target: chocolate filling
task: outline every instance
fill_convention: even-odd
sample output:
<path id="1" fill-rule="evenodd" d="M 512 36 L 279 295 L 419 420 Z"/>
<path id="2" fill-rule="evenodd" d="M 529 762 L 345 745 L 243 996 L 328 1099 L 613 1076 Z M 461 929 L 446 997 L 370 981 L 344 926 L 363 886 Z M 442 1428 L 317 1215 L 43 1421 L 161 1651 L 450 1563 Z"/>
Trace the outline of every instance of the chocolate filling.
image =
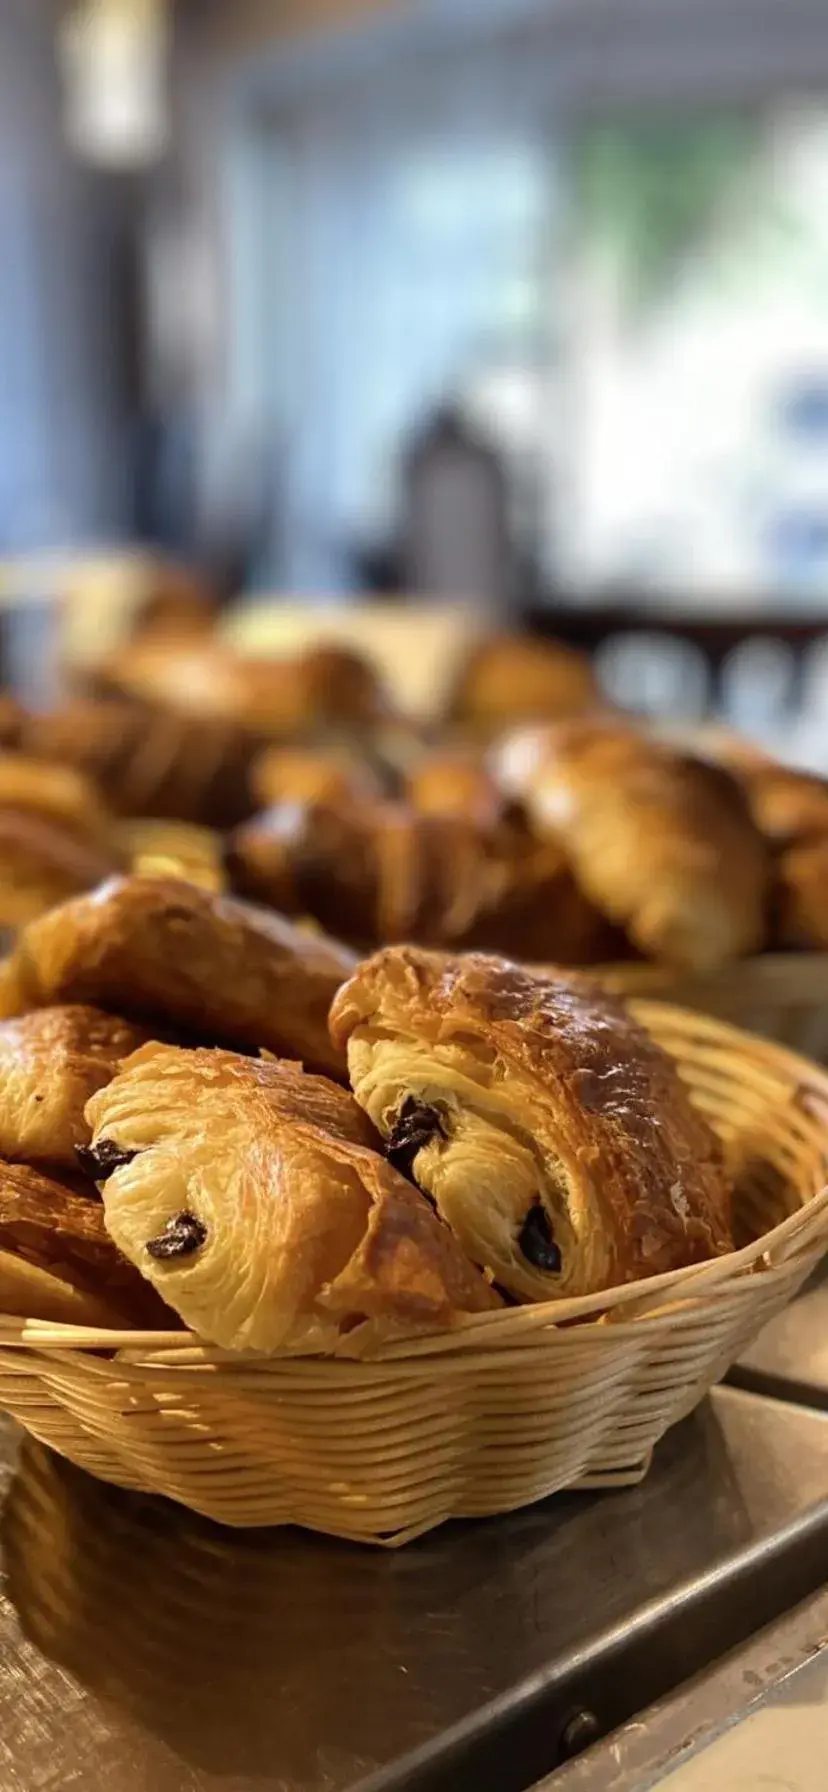
<path id="1" fill-rule="evenodd" d="M 115 1141 L 103 1139 L 94 1147 L 76 1146 L 76 1156 L 82 1169 L 96 1182 L 104 1182 L 118 1169 L 132 1162 L 139 1153 L 135 1150 L 121 1147 Z"/>
<path id="2" fill-rule="evenodd" d="M 148 1253 L 156 1260 L 168 1260 L 191 1255 L 202 1247 L 208 1236 L 207 1228 L 202 1220 L 190 1212 L 183 1211 L 169 1220 L 161 1235 L 147 1244 Z"/>
<path id="3" fill-rule="evenodd" d="M 536 1201 L 529 1209 L 523 1221 L 518 1238 L 518 1246 L 529 1263 L 539 1270 L 550 1272 L 560 1272 L 562 1264 L 561 1251 L 554 1241 L 548 1216 L 540 1201 Z"/>
<path id="4" fill-rule="evenodd" d="M 446 1138 L 444 1122 L 438 1110 L 409 1096 L 404 1102 L 396 1118 L 386 1146 L 387 1157 L 392 1166 L 409 1178 L 413 1178 L 413 1163 L 418 1153 L 436 1135 Z"/>

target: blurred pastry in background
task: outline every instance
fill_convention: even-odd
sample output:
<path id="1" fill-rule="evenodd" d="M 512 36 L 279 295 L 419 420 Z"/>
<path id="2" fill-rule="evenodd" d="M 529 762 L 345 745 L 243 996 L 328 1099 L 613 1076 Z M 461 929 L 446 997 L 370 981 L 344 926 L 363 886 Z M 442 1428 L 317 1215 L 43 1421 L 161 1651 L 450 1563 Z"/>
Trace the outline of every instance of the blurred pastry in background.
<path id="1" fill-rule="evenodd" d="M 303 933 L 278 916 L 204 890 L 183 880 L 129 876 L 111 880 L 91 895 L 59 906 L 24 929 L 0 979 L 0 1011 L 9 1019 L 38 1007 L 77 1002 L 100 1006 L 109 1011 L 253 1051 L 263 1048 L 304 1061 L 308 1067 L 339 1074 L 343 1063 L 328 1039 L 327 1014 L 333 995 L 354 964 L 350 953 L 333 941 Z"/>
<path id="2" fill-rule="evenodd" d="M 583 1295 L 707 1259 L 731 1250 L 731 1194 L 717 1139 L 702 1114 L 694 1108 L 673 1063 L 618 1001 L 577 975 L 535 976 L 502 959 L 473 954 L 458 957 L 394 947 L 361 964 L 333 1001 L 331 1033 L 347 1054 L 350 1079 L 357 1098 L 385 1140 L 389 1159 L 429 1196 L 471 1260 L 490 1269 L 497 1284 L 524 1301 Z"/>
<path id="3" fill-rule="evenodd" d="M 499 882 L 500 872 L 477 828 L 454 817 L 418 815 L 409 805 L 389 800 L 338 805 L 281 805 L 246 824 L 230 838 L 227 861 L 232 883 L 240 892 L 289 913 L 310 915 L 325 928 L 336 926 L 342 936 L 359 949 L 386 940 L 415 939 L 438 944 L 463 938 Z"/>
<path id="4" fill-rule="evenodd" d="M 105 805 L 95 782 L 70 766 L 26 757 L 19 753 L 0 754 L 0 811 L 37 816 L 53 821 L 83 838 L 111 843 L 113 835 L 113 817 Z"/>
<path id="5" fill-rule="evenodd" d="M 579 889 L 560 847 L 536 839 L 516 822 L 487 826 L 457 813 L 421 814 L 404 802 L 378 801 L 337 805 L 280 805 L 242 826 L 229 839 L 226 862 L 233 886 L 242 894 L 293 916 L 309 915 L 325 928 L 335 928 L 359 951 L 405 939 L 433 945 L 503 950 L 521 957 L 570 963 L 595 963 L 607 956 L 626 956 L 616 933 Z"/>
<path id="6" fill-rule="evenodd" d="M 77 1174 L 79 1149 L 88 1144 L 91 1134 L 83 1113 L 87 1102 L 110 1079 L 121 1060 L 133 1053 L 146 1037 L 144 1030 L 89 1006 L 73 1005 L 38 1010 L 24 1017 L 0 1023 L 0 1158 L 56 1167 Z"/>
<path id="7" fill-rule="evenodd" d="M 180 1327 L 176 1316 L 120 1252 L 106 1229 L 104 1211 L 90 1182 L 88 1195 L 79 1194 L 74 1186 L 27 1165 L 0 1162 L 0 1312 L 48 1322 L 123 1329 L 139 1327 L 168 1331 Z"/>
<path id="8" fill-rule="evenodd" d="M 311 804 L 332 804 L 376 798 L 383 794 L 383 783 L 374 765 L 356 749 L 349 749 L 344 746 L 327 748 L 307 746 L 266 747 L 255 761 L 252 772 L 253 794 L 263 809 L 284 803 Z"/>
<path id="9" fill-rule="evenodd" d="M 7 750 L 17 748 L 24 734 L 27 722 L 27 712 L 14 696 L 9 692 L 0 692 L 0 750 Z"/>
<path id="10" fill-rule="evenodd" d="M 640 952 L 688 971 L 709 971 L 735 957 L 761 949 L 766 940 L 770 876 L 769 854 L 738 781 L 722 768 L 678 752 L 620 722 L 594 724 L 586 719 L 504 744 L 498 765 L 511 793 L 522 800 L 536 833 L 556 842 L 566 854 L 582 890 L 607 918 L 624 929 Z"/>
<path id="11" fill-rule="evenodd" d="M 255 748 L 244 732 L 228 724 L 156 711 L 118 699 L 83 697 L 70 700 L 50 712 L 31 718 L 26 731 L 26 750 L 34 757 L 80 769 L 96 782 L 112 810 L 121 816 L 172 819 L 218 827 L 231 827 L 253 810 L 249 776 Z"/>
<path id="12" fill-rule="evenodd" d="M 310 738 L 332 728 L 366 730 L 390 713 L 387 698 L 377 674 L 362 656 L 339 646 L 319 647 L 291 659 L 256 659 L 239 655 L 213 637 L 204 641 L 178 640 L 152 634 L 122 647 L 101 670 L 100 681 L 105 690 L 185 714 L 232 723 L 264 741 Z"/>
<path id="13" fill-rule="evenodd" d="M 230 1349 L 268 1351 L 293 1347 L 333 1350 L 344 1337 L 353 1349 L 357 1333 L 367 1328 L 375 1340 L 401 1330 L 449 1326 L 461 1312 L 487 1311 L 501 1303 L 420 1194 L 385 1161 L 372 1128 L 350 1093 L 289 1063 L 251 1061 L 221 1050 L 187 1051 L 152 1044 L 137 1053 L 86 1110 L 93 1129 L 92 1159 L 99 1153 L 107 1228 L 118 1247 L 199 1335 Z"/>
<path id="14" fill-rule="evenodd" d="M 782 947 L 817 952 L 828 951 L 828 829 L 821 833 L 795 840 L 779 852 L 775 860 L 775 881 L 773 907 L 774 943 Z"/>
<path id="15" fill-rule="evenodd" d="M 503 791 L 479 752 L 469 749 L 447 747 L 423 754 L 408 776 L 406 790 L 407 799 L 420 814 L 428 815 L 466 817 L 484 827 L 496 826 L 503 818 L 509 803 Z"/>
<path id="16" fill-rule="evenodd" d="M 601 692 L 588 657 L 563 644 L 531 635 L 501 635 L 488 638 L 473 649 L 459 674 L 447 709 L 447 721 L 489 738 L 523 721 L 554 720 L 582 714 L 602 706 Z"/>
<path id="17" fill-rule="evenodd" d="M 11 929 L 21 926 L 70 897 L 90 890 L 122 867 L 123 861 L 114 842 L 106 844 L 84 837 L 75 827 L 44 815 L 0 808 L 0 926 Z"/>
<path id="18" fill-rule="evenodd" d="M 742 779 L 756 822 L 765 836 L 777 846 L 818 835 L 828 835 L 828 780 L 768 760 L 754 766 L 742 774 Z"/>

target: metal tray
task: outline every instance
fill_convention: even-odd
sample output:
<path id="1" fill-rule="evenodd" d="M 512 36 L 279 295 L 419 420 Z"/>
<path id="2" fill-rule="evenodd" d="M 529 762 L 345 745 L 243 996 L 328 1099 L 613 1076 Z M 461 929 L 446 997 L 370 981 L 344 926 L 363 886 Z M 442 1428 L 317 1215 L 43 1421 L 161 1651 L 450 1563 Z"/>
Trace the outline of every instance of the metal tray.
<path id="1" fill-rule="evenodd" d="M 756 1342 L 730 1373 L 728 1380 L 734 1385 L 773 1397 L 799 1402 L 828 1412 L 828 1265 L 826 1261 L 799 1297 L 765 1328 Z"/>
<path id="2" fill-rule="evenodd" d="M 773 1752 L 778 1756 L 788 1740 L 800 1758 L 811 1756 L 808 1783 L 824 1787 L 824 1763 L 818 1750 L 826 1729 L 823 1721 L 804 1729 L 803 1711 L 810 1707 L 812 1716 L 824 1708 L 828 1691 L 828 1592 L 824 1588 L 727 1656 L 611 1735 L 607 1740 L 547 1778 L 533 1792 L 648 1792 L 656 1786 L 672 1792 L 674 1770 L 695 1762 L 694 1782 L 707 1791 L 731 1787 L 734 1732 L 744 1726 L 740 1748 L 740 1786 L 753 1785 L 757 1753 L 771 1770 L 763 1785 L 774 1788 L 801 1784 L 788 1756 L 780 1779 L 773 1771 Z M 796 1709 L 796 1722 L 777 1737 L 763 1725 L 760 1739 L 755 1736 L 755 1722 L 787 1707 Z M 722 1762 L 718 1745 L 725 1738 L 729 1763 Z"/>
<path id="3" fill-rule="evenodd" d="M 516 1792 L 532 1784 L 594 1731 L 605 1733 L 810 1592 L 824 1577 L 828 1543 L 828 1418 L 724 1388 L 663 1441 L 645 1484 L 617 1494 L 562 1496 L 511 1517 L 445 1528 L 400 1553 L 383 1554 L 294 1532 L 228 1533 L 170 1504 L 107 1489 L 27 1441 L 20 1453 L 11 1426 L 0 1432 L 6 1446 L 0 1540 L 4 1578 L 0 1618 L 0 1779 L 3 1792 L 59 1792 L 72 1783 L 87 1792 L 343 1792 L 357 1788 Z"/>

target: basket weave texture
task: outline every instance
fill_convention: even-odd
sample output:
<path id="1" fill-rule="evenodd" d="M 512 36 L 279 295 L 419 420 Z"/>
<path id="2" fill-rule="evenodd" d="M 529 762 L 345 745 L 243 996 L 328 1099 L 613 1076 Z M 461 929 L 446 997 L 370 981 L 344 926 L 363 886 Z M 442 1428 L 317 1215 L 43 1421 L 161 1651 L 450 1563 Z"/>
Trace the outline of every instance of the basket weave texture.
<path id="1" fill-rule="evenodd" d="M 661 965 L 633 963 L 602 967 L 593 974 L 609 988 L 628 998 L 653 998 L 713 1016 L 774 1041 L 824 1064 L 828 1064 L 828 953 L 769 953 L 729 964 L 708 975 L 682 975 Z"/>
<path id="2" fill-rule="evenodd" d="M 594 1296 L 470 1317 L 446 1334 L 395 1341 L 367 1360 L 230 1356 L 180 1333 L 141 1335 L 0 1318 L 0 1405 L 36 1437 L 102 1479 L 169 1497 L 224 1523 L 239 1526 L 293 1523 L 346 1538 L 397 1545 L 454 1516 L 480 1516 L 518 1508 L 565 1487 L 605 1488 L 633 1483 L 645 1475 L 653 1448 L 668 1427 L 686 1415 L 807 1278 L 828 1245 L 828 1074 L 774 1045 L 739 1033 L 716 1020 L 641 1001 L 637 1015 L 678 1061 L 692 1092 L 726 1143 L 737 1185 L 737 1249 L 728 1257 Z"/>

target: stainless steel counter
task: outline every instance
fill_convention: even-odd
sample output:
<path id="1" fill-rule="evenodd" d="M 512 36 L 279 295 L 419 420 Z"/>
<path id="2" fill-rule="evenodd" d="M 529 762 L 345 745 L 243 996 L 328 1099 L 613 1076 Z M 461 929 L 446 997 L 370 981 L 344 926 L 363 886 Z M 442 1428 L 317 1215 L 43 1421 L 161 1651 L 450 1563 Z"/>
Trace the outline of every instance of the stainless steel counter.
<path id="1" fill-rule="evenodd" d="M 565 1496 L 499 1521 L 450 1526 L 397 1554 L 383 1554 L 294 1533 L 229 1534 L 174 1507 L 103 1487 L 28 1442 L 20 1452 L 12 1428 L 0 1422 L 3 1593 L 0 1605 L 0 1787 L 13 1792 L 339 1792 L 359 1786 L 516 1792 L 550 1772 L 567 1748 L 618 1725 L 807 1594 L 824 1579 L 828 1552 L 828 1418 L 724 1388 L 661 1444 L 649 1479 L 640 1488 L 599 1496 Z"/>

